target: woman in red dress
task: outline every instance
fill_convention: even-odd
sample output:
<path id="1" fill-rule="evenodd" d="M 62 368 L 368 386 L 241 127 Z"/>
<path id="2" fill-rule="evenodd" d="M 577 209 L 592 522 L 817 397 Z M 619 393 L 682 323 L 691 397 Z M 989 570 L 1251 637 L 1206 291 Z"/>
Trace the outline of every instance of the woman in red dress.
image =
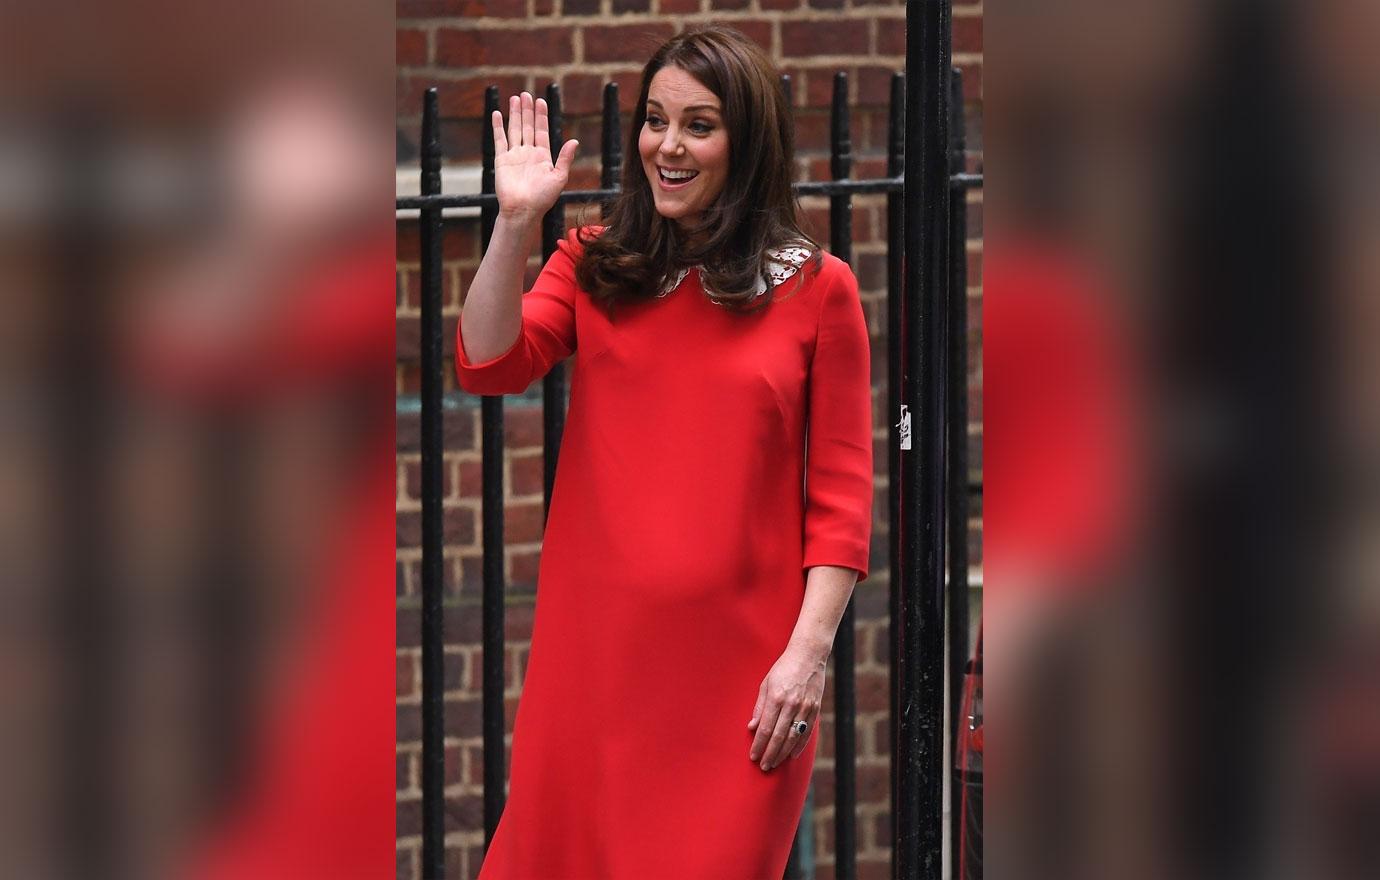
<path id="1" fill-rule="evenodd" d="M 628 144 L 621 193 L 603 225 L 568 232 L 530 290 L 522 293 L 523 270 L 545 214 L 565 186 L 577 143 L 566 142 L 553 164 L 545 102 L 524 93 L 493 117 L 499 218 L 456 330 L 460 386 L 475 394 L 520 393 L 562 359 L 575 354 L 569 409 L 543 545 L 530 655 L 513 733 L 509 799 L 480 872 L 481 880 L 777 880 L 784 870 L 812 771 L 827 658 L 852 589 L 868 572 L 873 484 L 869 338 L 856 280 L 848 265 L 819 249 L 799 228 L 791 185 L 793 143 L 789 108 L 777 74 L 761 50 L 736 30 L 712 26 L 681 33 L 659 48 L 645 68 Z"/>

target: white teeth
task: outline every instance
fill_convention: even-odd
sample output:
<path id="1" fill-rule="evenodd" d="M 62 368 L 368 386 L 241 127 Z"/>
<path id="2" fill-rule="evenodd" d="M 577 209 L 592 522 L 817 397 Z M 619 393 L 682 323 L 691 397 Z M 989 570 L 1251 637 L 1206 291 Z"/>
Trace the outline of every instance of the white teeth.
<path id="1" fill-rule="evenodd" d="M 698 171 L 672 171 L 664 168 L 659 170 L 662 176 L 671 180 L 687 180 L 697 175 Z"/>

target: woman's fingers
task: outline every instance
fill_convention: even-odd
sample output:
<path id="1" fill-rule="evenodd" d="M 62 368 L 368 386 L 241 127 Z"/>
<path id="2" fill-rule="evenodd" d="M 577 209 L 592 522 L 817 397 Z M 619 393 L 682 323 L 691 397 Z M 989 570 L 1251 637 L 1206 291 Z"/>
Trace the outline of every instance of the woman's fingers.
<path id="1" fill-rule="evenodd" d="M 578 146 L 578 141 L 573 139 L 567 141 L 563 144 L 557 159 L 555 169 L 567 178 Z"/>
<path id="2" fill-rule="evenodd" d="M 522 121 L 523 145 L 528 146 L 535 145 L 535 107 L 532 96 L 529 92 L 523 91 L 522 96 Z"/>
<path id="3" fill-rule="evenodd" d="M 756 735 L 749 753 L 750 760 L 760 764 L 764 762 L 766 753 L 770 746 L 771 739 L 780 709 L 780 705 L 769 699 L 763 699 L 761 709 L 757 716 Z"/>
<path id="4" fill-rule="evenodd" d="M 510 149 L 522 146 L 521 115 L 520 97 L 515 95 L 510 98 L 509 105 L 508 134 L 507 141 Z"/>
<path id="5" fill-rule="evenodd" d="M 775 768 L 786 755 L 787 745 L 790 725 L 794 719 L 794 711 L 788 706 L 782 706 L 778 714 L 772 730 L 771 738 L 760 762 L 762 769 L 768 771 Z"/>
<path id="6" fill-rule="evenodd" d="M 758 727 L 765 704 L 766 700 L 765 695 L 765 683 L 759 690 L 759 694 L 753 710 L 752 716 L 748 724 L 748 730 L 754 730 Z M 750 750 L 750 760 L 756 760 L 755 748 Z"/>
<path id="7" fill-rule="evenodd" d="M 536 146 L 545 150 L 549 153 L 550 149 L 549 128 L 549 109 L 545 100 L 538 97 L 535 102 L 535 125 L 534 142 Z"/>
<path id="8" fill-rule="evenodd" d="M 790 754 L 791 759 L 798 758 L 804 751 L 815 728 L 819 712 L 814 712 L 813 717 L 805 716 L 800 720 L 805 720 L 809 726 L 803 735 L 792 736 L 792 740 L 795 744 Z"/>
<path id="9" fill-rule="evenodd" d="M 757 763 L 765 772 L 773 769 L 783 760 L 795 746 L 794 737 L 790 733 L 790 725 L 795 720 L 798 710 L 792 704 L 766 698 L 759 698 L 760 712 L 755 713 L 756 725 L 756 735 L 750 753 L 750 759 Z"/>
<path id="10" fill-rule="evenodd" d="M 502 154 L 508 150 L 507 138 L 504 130 L 502 113 L 498 110 L 494 110 L 491 118 L 496 154 Z"/>
<path id="11" fill-rule="evenodd" d="M 544 99 L 534 99 L 529 92 L 510 96 L 506 136 L 503 130 L 503 119 L 500 111 L 494 111 L 492 122 L 494 127 L 495 151 L 499 154 L 525 146 L 533 146 L 543 151 L 542 155 L 549 156 L 550 148 L 549 107 Z M 578 140 L 566 140 L 552 166 L 560 173 L 567 176 L 578 148 Z"/>

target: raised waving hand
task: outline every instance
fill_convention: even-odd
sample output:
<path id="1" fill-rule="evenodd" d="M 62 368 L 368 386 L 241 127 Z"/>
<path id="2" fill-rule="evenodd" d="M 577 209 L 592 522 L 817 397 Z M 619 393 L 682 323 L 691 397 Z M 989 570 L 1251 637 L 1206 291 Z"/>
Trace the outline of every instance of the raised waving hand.
<path id="1" fill-rule="evenodd" d="M 510 96 L 506 135 L 501 111 L 495 110 L 492 115 L 495 147 L 495 188 L 501 215 L 531 219 L 544 215 L 554 205 L 568 181 L 570 168 L 578 145 L 578 140 L 567 140 L 552 163 L 547 104 L 543 98 L 533 99 L 531 94 L 525 91 L 519 96 Z"/>

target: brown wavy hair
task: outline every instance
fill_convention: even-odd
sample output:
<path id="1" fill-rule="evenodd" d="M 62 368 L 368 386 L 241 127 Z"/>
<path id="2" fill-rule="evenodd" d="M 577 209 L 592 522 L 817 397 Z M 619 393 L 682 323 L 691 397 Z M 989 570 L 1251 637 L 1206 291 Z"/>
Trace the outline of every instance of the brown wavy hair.
<path id="1" fill-rule="evenodd" d="M 620 192 L 605 219 L 602 234 L 579 233 L 584 255 L 576 267 L 576 280 L 597 304 L 611 309 L 618 302 L 652 299 L 680 268 L 701 264 L 704 284 L 726 308 L 747 313 L 767 307 L 772 296 L 755 296 L 759 277 L 770 286 L 766 263 L 769 249 L 794 243 L 809 244 L 815 271 L 823 260 L 818 243 L 801 229 L 792 184 L 794 137 L 790 107 L 778 73 L 762 49 L 742 32 L 727 26 L 711 25 L 691 28 L 660 45 L 645 66 L 624 153 Z M 684 70 L 718 97 L 729 136 L 729 174 L 722 191 L 697 225 L 687 231 L 658 213 L 641 160 L 639 146 L 651 80 L 666 65 Z"/>

